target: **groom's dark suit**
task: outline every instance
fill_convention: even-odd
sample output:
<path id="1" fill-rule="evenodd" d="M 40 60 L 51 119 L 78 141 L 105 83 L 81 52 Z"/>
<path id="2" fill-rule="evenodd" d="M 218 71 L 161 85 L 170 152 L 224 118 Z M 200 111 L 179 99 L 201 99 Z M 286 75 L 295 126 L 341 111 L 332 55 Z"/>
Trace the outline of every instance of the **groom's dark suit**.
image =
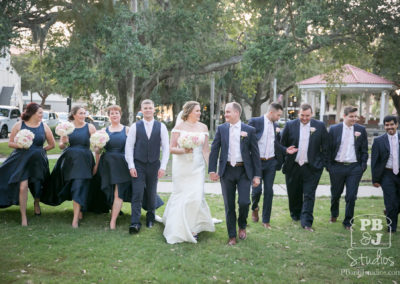
<path id="1" fill-rule="evenodd" d="M 267 152 L 265 157 L 261 157 L 261 179 L 264 183 L 264 195 L 262 215 L 262 223 L 270 223 L 270 219 L 273 196 L 273 187 L 276 171 L 281 169 L 282 166 L 285 149 L 280 143 L 280 135 L 277 131 L 278 127 L 277 123 L 273 123 L 273 130 L 274 134 L 272 138 L 266 135 L 268 141 L 263 141 L 263 145 L 266 145 L 270 139 L 274 139 L 274 157 L 269 157 Z M 250 119 L 249 125 L 256 129 L 256 137 L 258 142 L 262 137 L 267 128 L 265 125 L 265 115 Z M 262 192 L 262 185 L 260 181 L 260 185 L 252 188 L 252 210 L 257 210 Z M 261 156 L 264 149 L 259 149 Z"/>
<path id="2" fill-rule="evenodd" d="M 374 139 L 371 154 L 371 161 L 372 183 L 377 183 L 381 185 L 383 191 L 385 208 L 386 208 L 386 216 L 390 219 L 392 223 L 388 225 L 393 233 L 397 231 L 398 215 L 400 212 L 400 173 L 394 174 L 392 169 L 393 165 L 393 150 L 390 144 L 389 135 L 386 133 Z M 398 131 L 397 135 L 398 145 L 398 149 L 400 149 L 400 134 Z M 398 151 L 399 156 L 397 157 L 399 165 L 400 161 L 400 151 Z M 392 162 L 388 164 L 390 157 Z"/>
<path id="3" fill-rule="evenodd" d="M 351 132 L 350 128 L 344 132 L 352 135 L 352 137 L 348 135 L 342 138 L 344 123 L 340 123 L 330 127 L 329 133 L 328 162 L 328 167 L 331 183 L 331 218 L 337 218 L 339 214 L 339 203 L 341 195 L 344 189 L 344 185 L 346 185 L 346 195 L 345 199 L 346 203 L 345 217 L 343 223 L 344 226 L 349 227 L 351 226 L 350 221 L 353 217 L 354 213 L 355 202 L 357 198 L 358 187 L 363 173 L 367 167 L 368 153 L 368 146 L 367 133 L 364 126 L 357 124 L 354 125 Z M 342 156 L 344 160 L 337 159 L 339 150 L 340 148 L 342 152 L 346 144 L 345 139 L 349 139 L 349 141 L 354 141 L 354 148 L 350 149 L 352 152 L 347 151 L 347 153 L 340 152 L 339 156 Z"/>
<path id="4" fill-rule="evenodd" d="M 230 148 L 230 123 L 224 123 L 218 127 L 214 140 L 211 147 L 211 151 L 209 161 L 209 173 L 217 172 L 217 162 L 219 157 L 218 175 L 221 177 L 221 184 L 225 207 L 226 219 L 229 238 L 236 237 L 236 221 L 235 198 L 236 188 L 238 192 L 239 216 L 237 220 L 240 229 L 245 229 L 247 224 L 247 219 L 250 202 L 250 188 L 252 180 L 256 176 L 260 177 L 261 173 L 260 168 L 260 160 L 258 147 L 254 128 L 243 123 L 240 124 L 240 151 L 242 158 L 242 162 L 239 162 L 233 167 L 228 160 L 228 155 Z"/>
<path id="5" fill-rule="evenodd" d="M 323 169 L 327 162 L 327 157 L 328 135 L 325 125 L 320 121 L 311 118 L 310 123 L 310 131 L 308 143 L 308 148 L 306 153 L 307 161 L 301 166 L 296 160 L 297 155 L 301 152 L 286 155 L 283 167 L 283 173 L 285 174 L 288 194 L 290 214 L 293 220 L 297 220 L 301 219 L 301 225 L 304 227 L 311 227 L 313 222 L 313 211 L 315 199 L 315 194 Z M 300 120 L 296 119 L 287 123 L 282 133 L 281 144 L 286 147 L 293 146 L 299 148 L 300 132 Z"/>

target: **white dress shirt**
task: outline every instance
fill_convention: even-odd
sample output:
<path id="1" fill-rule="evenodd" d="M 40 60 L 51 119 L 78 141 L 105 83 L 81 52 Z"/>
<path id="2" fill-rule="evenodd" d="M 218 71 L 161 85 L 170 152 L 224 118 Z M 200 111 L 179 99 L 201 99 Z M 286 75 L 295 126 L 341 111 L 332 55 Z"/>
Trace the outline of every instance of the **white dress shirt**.
<path id="1" fill-rule="evenodd" d="M 129 169 L 135 169 L 134 158 L 134 149 L 136 141 L 136 122 L 130 128 L 126 142 L 125 149 L 125 158 L 128 164 Z M 161 123 L 161 127 L 160 132 L 161 139 L 162 157 L 160 169 L 166 170 L 167 165 L 169 157 L 169 140 L 168 131 L 165 124 Z M 152 130 L 154 123 L 154 118 L 150 121 L 143 120 L 146 133 L 147 137 L 150 138 Z"/>
<path id="2" fill-rule="evenodd" d="M 387 168 L 393 169 L 393 150 L 394 150 L 392 146 L 392 139 L 395 139 L 396 143 L 395 144 L 398 149 L 398 147 L 399 142 L 398 141 L 398 136 L 396 131 L 396 134 L 392 135 L 387 135 L 388 137 L 390 149 L 390 153 L 389 158 L 387 162 L 386 167 Z M 398 150 L 397 148 L 397 154 L 398 152 L 399 148 Z"/>
<path id="3" fill-rule="evenodd" d="M 264 115 L 264 130 L 262 136 L 258 142 L 258 145 L 260 153 L 260 157 L 268 159 L 275 156 L 275 144 L 274 146 L 275 136 L 273 122 L 272 122 L 268 119 L 266 115 Z"/>
<path id="4" fill-rule="evenodd" d="M 357 162 L 357 159 L 355 151 L 355 143 L 354 130 L 354 126 L 349 127 L 344 123 L 343 122 L 343 126 L 341 142 L 336 158 L 334 159 L 339 162 L 352 163 Z M 344 155 L 342 160 L 341 161 L 342 153 L 344 150 L 347 152 L 342 155 Z M 346 139 L 350 139 L 347 142 L 347 149 L 344 149 L 346 145 Z"/>
<path id="5" fill-rule="evenodd" d="M 304 125 L 304 124 L 300 122 L 300 126 L 299 129 L 300 133 L 299 138 L 299 142 L 298 153 L 297 153 L 295 161 L 299 164 L 302 155 L 303 153 L 303 162 L 306 163 L 308 162 L 308 150 L 310 135 L 310 122 Z"/>
<path id="6" fill-rule="evenodd" d="M 235 162 L 237 163 L 240 162 L 244 162 L 243 161 L 240 148 L 240 143 L 241 135 L 240 137 L 241 127 L 241 123 L 240 119 L 236 124 L 230 124 L 229 135 L 229 142 L 228 159 L 229 163 L 233 154 L 236 158 Z"/>

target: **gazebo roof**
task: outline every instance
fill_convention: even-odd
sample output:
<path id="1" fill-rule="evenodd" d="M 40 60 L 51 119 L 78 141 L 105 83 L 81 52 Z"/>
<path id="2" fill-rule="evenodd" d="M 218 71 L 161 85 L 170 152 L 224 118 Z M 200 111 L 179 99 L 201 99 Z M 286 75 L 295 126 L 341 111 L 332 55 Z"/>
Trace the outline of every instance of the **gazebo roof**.
<path id="1" fill-rule="evenodd" d="M 350 93 L 350 94 L 355 93 L 365 92 L 378 93 L 385 90 L 389 90 L 395 88 L 395 84 L 391 81 L 385 79 L 379 76 L 346 63 L 342 68 L 333 71 L 334 76 L 338 78 L 338 82 L 327 82 L 325 79 L 328 74 L 323 74 L 312 77 L 296 83 L 300 89 L 313 91 L 314 90 L 320 90 L 329 87 L 340 88 L 340 92 L 343 94 Z"/>

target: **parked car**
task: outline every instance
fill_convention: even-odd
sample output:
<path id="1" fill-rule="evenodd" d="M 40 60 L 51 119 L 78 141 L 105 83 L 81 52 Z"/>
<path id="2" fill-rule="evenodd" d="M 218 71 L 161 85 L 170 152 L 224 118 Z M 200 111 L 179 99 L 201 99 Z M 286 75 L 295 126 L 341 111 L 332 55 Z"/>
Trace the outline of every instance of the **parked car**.
<path id="1" fill-rule="evenodd" d="M 67 112 L 56 112 L 56 113 L 58 117 L 59 122 L 61 122 L 68 121 L 68 117 L 69 113 Z"/>
<path id="2" fill-rule="evenodd" d="M 10 133 L 12 128 L 20 119 L 21 114 L 18 108 L 11 106 L 0 105 L 0 138 L 6 138 L 8 137 L 8 133 Z"/>
<path id="3" fill-rule="evenodd" d="M 110 125 L 110 121 L 108 117 L 107 116 L 97 115 L 96 116 L 92 116 L 93 120 L 94 120 L 94 124 L 96 128 L 96 129 L 100 129 L 106 127 L 108 127 Z"/>
<path id="4" fill-rule="evenodd" d="M 43 119 L 42 117 L 43 122 L 47 124 L 50 127 L 56 127 L 59 122 L 59 121 L 58 117 L 56 113 L 51 111 L 43 111 Z"/>

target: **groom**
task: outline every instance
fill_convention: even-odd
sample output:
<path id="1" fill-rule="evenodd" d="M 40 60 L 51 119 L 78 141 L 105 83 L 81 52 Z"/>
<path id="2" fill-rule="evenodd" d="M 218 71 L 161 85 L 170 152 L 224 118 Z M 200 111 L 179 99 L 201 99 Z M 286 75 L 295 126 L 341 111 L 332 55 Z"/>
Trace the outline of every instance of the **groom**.
<path id="1" fill-rule="evenodd" d="M 139 233 L 141 226 L 140 219 L 143 200 L 146 200 L 145 208 L 147 208 L 146 225 L 149 228 L 153 227 L 155 216 L 157 189 L 158 179 L 164 176 L 169 157 L 169 141 L 167 127 L 163 124 L 154 120 L 154 116 L 155 110 L 153 101 L 146 99 L 141 104 L 141 110 L 143 114 L 143 119 L 131 126 L 127 138 L 125 148 L 125 156 L 130 172 L 132 179 L 131 224 L 128 230 L 130 234 Z M 160 145 L 162 148 L 162 160 L 160 166 Z M 147 198 L 143 199 L 144 195 Z"/>
<path id="2" fill-rule="evenodd" d="M 238 222 L 239 230 L 239 238 L 243 240 L 247 238 L 246 228 L 250 202 L 250 188 L 251 184 L 256 187 L 260 184 L 261 166 L 259 152 L 254 128 L 245 124 L 240 121 L 240 117 L 242 110 L 240 104 L 234 102 L 226 104 L 225 115 L 226 123 L 218 126 L 215 138 L 212 144 L 209 162 L 209 173 L 212 181 L 217 181 L 221 176 L 221 184 L 225 207 L 227 227 L 229 238 L 228 245 L 235 245 L 237 233 L 236 228 L 236 221 Z M 236 219 L 235 197 L 237 189 L 238 193 L 239 217 Z M 217 174 L 217 162 L 219 156 L 219 168 Z"/>

